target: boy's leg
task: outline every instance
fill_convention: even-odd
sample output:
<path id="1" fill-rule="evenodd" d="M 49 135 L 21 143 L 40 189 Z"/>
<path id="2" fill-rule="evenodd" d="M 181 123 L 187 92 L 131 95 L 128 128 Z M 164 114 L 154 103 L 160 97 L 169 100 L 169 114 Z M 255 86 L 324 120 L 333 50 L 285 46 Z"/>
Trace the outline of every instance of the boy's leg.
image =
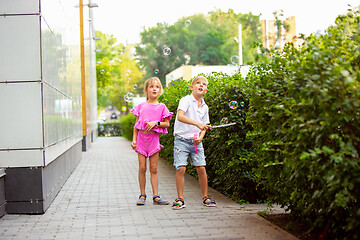
<path id="1" fill-rule="evenodd" d="M 178 196 L 178 197 L 173 204 L 173 209 L 181 209 L 185 207 L 183 191 L 184 191 L 184 177 L 186 170 L 187 160 L 189 153 L 188 149 L 190 144 L 192 140 L 188 140 L 177 135 L 175 135 L 174 142 L 174 165 L 176 169 L 176 185 Z"/>
<path id="2" fill-rule="evenodd" d="M 184 188 L 184 177 L 186 170 L 187 160 L 189 153 L 189 144 L 191 144 L 191 139 L 190 141 L 177 135 L 175 135 L 174 142 L 174 165 L 176 169 L 176 185 L 178 196 L 178 198 L 184 198 L 183 194 Z"/>
<path id="3" fill-rule="evenodd" d="M 140 189 L 141 194 L 145 194 L 146 176 L 146 157 L 143 155 L 138 153 L 139 169 L 138 177 Z"/>
<path id="4" fill-rule="evenodd" d="M 215 201 L 213 199 L 212 201 L 209 195 L 208 197 L 208 180 L 205 166 L 198 166 L 196 168 L 199 178 L 199 182 L 202 193 L 203 201 L 204 205 L 205 205 L 208 207 L 215 207 L 216 205 Z"/>
<path id="5" fill-rule="evenodd" d="M 195 168 L 198 174 L 200 187 L 202 192 L 202 197 L 203 197 L 207 196 L 208 192 L 208 180 L 205 166 L 199 166 Z"/>
<path id="6" fill-rule="evenodd" d="M 149 157 L 150 167 L 150 180 L 152 187 L 154 197 L 156 195 L 158 195 L 158 171 L 157 173 L 158 164 L 159 152 L 156 153 Z"/>
<path id="7" fill-rule="evenodd" d="M 184 176 L 186 171 L 186 167 L 184 166 L 180 167 L 176 172 L 176 185 L 178 196 L 178 198 L 180 198 L 184 199 L 183 193 L 184 189 Z"/>

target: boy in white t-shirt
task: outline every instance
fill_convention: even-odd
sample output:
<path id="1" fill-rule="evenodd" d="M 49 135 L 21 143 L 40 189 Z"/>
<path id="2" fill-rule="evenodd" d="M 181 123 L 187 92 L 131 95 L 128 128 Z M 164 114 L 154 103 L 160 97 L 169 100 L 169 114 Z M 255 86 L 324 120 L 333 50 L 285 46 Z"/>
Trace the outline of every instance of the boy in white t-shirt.
<path id="1" fill-rule="evenodd" d="M 199 76 L 194 78 L 190 87 L 192 94 L 186 96 L 181 99 L 179 103 L 174 128 L 174 165 L 176 168 L 176 184 L 178 197 L 173 204 L 172 208 L 175 210 L 186 207 L 183 194 L 184 186 L 184 176 L 186 171 L 187 159 L 189 156 L 191 165 L 196 167 L 203 198 L 203 203 L 205 206 L 212 207 L 216 206 L 215 201 L 208 196 L 208 182 L 206 170 L 206 163 L 202 141 L 205 135 L 206 130 L 210 128 L 209 123 L 209 109 L 204 100 L 203 101 L 203 96 L 207 91 L 208 80 L 203 76 Z"/>

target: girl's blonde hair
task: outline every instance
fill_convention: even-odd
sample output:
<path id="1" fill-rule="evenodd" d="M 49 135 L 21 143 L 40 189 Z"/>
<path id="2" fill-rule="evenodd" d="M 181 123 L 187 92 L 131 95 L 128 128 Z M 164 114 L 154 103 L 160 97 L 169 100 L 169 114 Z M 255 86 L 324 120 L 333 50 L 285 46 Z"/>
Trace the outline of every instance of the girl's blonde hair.
<path id="1" fill-rule="evenodd" d="M 163 88 L 160 80 L 158 77 L 151 77 L 145 81 L 144 86 L 144 91 L 147 96 L 147 90 L 149 86 L 152 82 L 157 81 L 160 86 L 160 96 L 163 92 Z"/>

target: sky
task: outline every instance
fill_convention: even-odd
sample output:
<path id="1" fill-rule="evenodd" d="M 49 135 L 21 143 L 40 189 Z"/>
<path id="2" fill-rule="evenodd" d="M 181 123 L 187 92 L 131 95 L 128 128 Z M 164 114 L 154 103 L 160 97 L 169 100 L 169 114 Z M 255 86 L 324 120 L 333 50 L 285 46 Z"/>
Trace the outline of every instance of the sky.
<path id="1" fill-rule="evenodd" d="M 99 6 L 93 9 L 95 29 L 107 34 L 112 35 L 117 39 L 118 43 L 129 44 L 140 42 L 140 32 L 154 26 L 159 22 L 171 25 L 181 18 L 200 13 L 206 15 L 211 11 L 218 9 L 226 12 L 230 9 L 233 9 L 235 13 L 251 13 L 257 15 L 261 14 L 261 19 L 274 19 L 273 12 L 283 10 L 284 17 L 295 16 L 297 34 L 302 33 L 306 35 L 319 31 L 324 31 L 329 25 L 334 25 L 335 19 L 338 15 L 346 13 L 349 4 L 354 7 L 360 5 L 360 0 L 259 0 L 184 0 L 178 1 L 166 0 L 91 0 Z"/>

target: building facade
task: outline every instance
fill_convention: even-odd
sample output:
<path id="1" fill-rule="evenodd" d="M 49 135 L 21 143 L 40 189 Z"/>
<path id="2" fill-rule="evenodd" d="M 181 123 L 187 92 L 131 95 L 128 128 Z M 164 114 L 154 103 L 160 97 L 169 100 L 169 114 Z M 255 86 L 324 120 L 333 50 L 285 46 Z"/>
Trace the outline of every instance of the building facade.
<path id="1" fill-rule="evenodd" d="M 83 147 L 82 121 L 83 117 L 82 101 L 79 5 L 74 6 L 78 3 L 70 0 L 60 0 L 56 1 L 48 0 L 6 0 L 0 2 L 0 30 L 2 34 L 0 41 L 0 124 L 1 135 L 0 140 L 0 167 L 5 170 L 4 188 L 6 193 L 6 213 L 41 213 L 45 212 L 71 173 L 80 161 Z M 84 7 L 84 43 L 85 81 L 87 126 L 87 133 L 96 132 L 96 82 L 94 38 L 89 20 L 91 12 Z"/>
<path id="2" fill-rule="evenodd" d="M 292 17 L 289 17 L 284 20 L 284 24 L 286 27 L 282 26 L 279 28 L 277 28 L 275 20 L 260 20 L 262 33 L 262 43 L 264 47 L 269 49 L 273 48 L 282 49 L 287 42 L 291 42 L 295 44 L 297 40 L 295 16 L 290 16 Z"/>
<path id="3" fill-rule="evenodd" d="M 233 75 L 233 74 L 238 72 L 240 68 L 240 71 L 243 76 L 247 76 L 246 75 L 250 68 L 250 66 L 243 65 L 240 67 L 238 65 L 207 65 L 209 66 L 198 65 L 192 66 L 194 65 L 184 65 L 174 70 L 166 75 L 166 86 L 170 85 L 171 81 L 175 81 L 180 79 L 189 80 L 200 74 L 209 74 L 213 72 L 221 72 L 229 75 Z"/>

